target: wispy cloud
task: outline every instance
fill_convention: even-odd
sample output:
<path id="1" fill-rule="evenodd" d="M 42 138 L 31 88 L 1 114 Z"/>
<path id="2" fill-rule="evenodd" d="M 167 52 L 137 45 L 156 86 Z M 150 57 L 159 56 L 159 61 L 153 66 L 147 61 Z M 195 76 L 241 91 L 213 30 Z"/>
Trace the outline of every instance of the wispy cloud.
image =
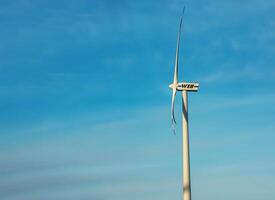
<path id="1" fill-rule="evenodd" d="M 230 63 L 226 63 L 228 64 L 224 65 L 228 67 L 222 67 L 215 72 L 211 72 L 213 73 L 203 76 L 198 79 L 205 83 L 216 83 L 220 82 L 241 81 L 263 81 L 274 80 L 275 78 L 275 71 L 273 67 L 271 66 L 267 66 L 267 64 L 260 64 L 257 66 L 254 64 L 247 64 L 246 66 L 240 67 L 240 69 L 233 67 L 230 70 Z M 234 65 L 233 62 L 232 65 Z"/>
<path id="2" fill-rule="evenodd" d="M 58 194 L 65 198 L 65 193 L 59 192 L 69 190 L 68 194 L 77 195 L 80 189 L 82 195 L 86 193 L 94 197 L 99 197 L 113 194 L 118 199 L 128 198 L 131 193 L 136 193 L 139 191 L 145 193 L 155 189 L 158 191 L 167 186 L 167 183 L 158 184 L 159 180 L 158 172 L 169 168 L 172 164 L 167 163 L 163 158 L 170 160 L 171 153 L 175 151 L 174 147 L 171 150 L 168 144 L 163 144 L 161 140 L 157 139 L 153 145 L 150 141 L 145 142 L 144 134 L 147 138 L 154 138 L 156 133 L 161 134 L 160 129 L 154 125 L 150 127 L 156 120 L 153 116 L 157 113 L 164 112 L 158 108 L 151 110 L 147 110 L 148 115 L 140 121 L 140 116 L 145 111 L 138 110 L 132 119 L 125 119 L 101 123 L 91 124 L 92 120 L 83 116 L 76 123 L 73 119 L 59 122 L 55 119 L 48 123 L 44 124 L 44 129 L 39 123 L 37 129 L 29 130 L 36 133 L 43 132 L 36 140 L 21 140 L 21 145 L 14 146 L 11 150 L 11 146 L 4 148 L 0 155 L 0 163 L 1 161 L 0 173 L 2 178 L 0 182 L 1 187 L 0 196 L 3 198 L 14 199 L 23 198 L 21 199 L 33 198 L 40 193 L 45 193 Z M 169 177 L 170 172 L 161 175 L 171 182 L 175 181 L 173 175 L 171 179 Z M 142 124 L 149 128 L 143 130 L 137 128 Z M 144 179 L 148 179 L 148 185 L 144 184 Z M 46 198 L 47 195 L 40 195 L 40 197 Z M 41 136 L 47 134 L 47 139 Z M 146 173 L 151 175 L 146 178 Z M 61 138 L 60 131 L 63 132 Z M 52 137 L 48 136 L 52 133 Z M 143 146 L 139 146 L 142 142 Z"/>

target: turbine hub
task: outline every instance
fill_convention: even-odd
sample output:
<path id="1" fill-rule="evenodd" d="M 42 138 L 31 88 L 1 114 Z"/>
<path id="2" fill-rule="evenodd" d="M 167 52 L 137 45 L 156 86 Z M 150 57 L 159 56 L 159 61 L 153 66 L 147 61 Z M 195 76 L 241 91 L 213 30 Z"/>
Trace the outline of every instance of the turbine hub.
<path id="1" fill-rule="evenodd" d="M 176 84 L 173 83 L 169 85 L 169 88 L 173 89 L 178 87 L 177 86 L 178 84 L 176 82 Z"/>

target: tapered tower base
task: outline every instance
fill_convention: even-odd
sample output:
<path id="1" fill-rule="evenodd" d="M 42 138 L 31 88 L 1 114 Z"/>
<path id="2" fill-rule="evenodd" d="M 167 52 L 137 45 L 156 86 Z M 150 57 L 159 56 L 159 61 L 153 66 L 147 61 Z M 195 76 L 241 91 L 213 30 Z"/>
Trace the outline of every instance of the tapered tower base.
<path id="1" fill-rule="evenodd" d="M 182 119 L 183 133 L 182 137 L 183 141 L 183 160 L 183 200 L 191 200 L 191 190 L 190 171 L 190 161 L 189 142 L 189 137 L 188 118 L 188 96 L 187 91 L 182 91 L 183 102 L 181 103 L 183 104 L 182 108 Z"/>

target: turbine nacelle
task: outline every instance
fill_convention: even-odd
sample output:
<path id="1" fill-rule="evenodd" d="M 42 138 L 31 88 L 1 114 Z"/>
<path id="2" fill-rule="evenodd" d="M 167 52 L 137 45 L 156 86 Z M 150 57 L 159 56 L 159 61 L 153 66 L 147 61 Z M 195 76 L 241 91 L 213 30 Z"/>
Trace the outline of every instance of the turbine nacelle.
<path id="1" fill-rule="evenodd" d="M 185 82 L 182 82 L 178 83 L 173 83 L 168 86 L 172 89 L 176 89 L 178 91 L 188 91 L 197 92 L 199 87 L 199 83 L 191 83 Z"/>

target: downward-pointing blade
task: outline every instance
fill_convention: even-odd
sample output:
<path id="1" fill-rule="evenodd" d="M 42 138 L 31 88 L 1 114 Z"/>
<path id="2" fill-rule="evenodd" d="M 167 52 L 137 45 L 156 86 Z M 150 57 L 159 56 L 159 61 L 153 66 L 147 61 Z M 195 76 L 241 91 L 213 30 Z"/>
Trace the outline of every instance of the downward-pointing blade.
<path id="1" fill-rule="evenodd" d="M 174 112 L 175 99 L 176 93 L 176 88 L 173 88 L 172 101 L 171 112 L 172 124 L 176 124 L 176 122 Z"/>
<path id="2" fill-rule="evenodd" d="M 173 88 L 172 101 L 171 111 L 172 127 L 173 132 L 175 135 L 175 125 L 176 123 L 174 111 L 175 101 L 176 92 L 176 88 Z"/>

